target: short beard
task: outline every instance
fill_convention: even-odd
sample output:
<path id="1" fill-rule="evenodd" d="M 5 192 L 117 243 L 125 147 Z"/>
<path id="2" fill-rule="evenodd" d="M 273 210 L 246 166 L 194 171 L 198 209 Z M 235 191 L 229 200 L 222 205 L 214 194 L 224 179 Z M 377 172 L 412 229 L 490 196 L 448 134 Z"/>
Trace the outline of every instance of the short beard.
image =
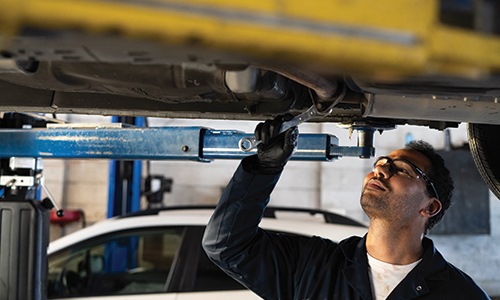
<path id="1" fill-rule="evenodd" d="M 363 190 L 360 200 L 362 208 L 370 220 L 377 219 L 382 220 L 386 220 L 394 224 L 403 224 L 409 216 L 408 214 L 411 213 L 411 208 L 405 203 L 410 203 L 413 201 L 410 199 L 399 199 L 398 197 L 390 196 L 379 196 L 367 193 L 366 195 Z"/>
<path id="2" fill-rule="evenodd" d="M 389 205 L 384 197 L 380 197 L 373 195 L 366 194 L 363 192 L 360 198 L 360 203 L 362 208 L 365 213 L 370 219 L 387 217 L 387 213 L 390 208 Z"/>

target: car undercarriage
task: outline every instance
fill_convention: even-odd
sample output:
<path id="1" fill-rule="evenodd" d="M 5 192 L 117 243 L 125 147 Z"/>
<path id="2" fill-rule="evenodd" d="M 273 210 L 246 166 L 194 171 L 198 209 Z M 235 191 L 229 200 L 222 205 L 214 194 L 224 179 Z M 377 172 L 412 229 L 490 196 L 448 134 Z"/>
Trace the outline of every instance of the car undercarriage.
<path id="1" fill-rule="evenodd" d="M 20 1 L 9 1 L 0 18 L 4 33 L 0 37 L 0 111 L 47 113 L 51 114 L 76 113 L 105 115 L 242 120 L 264 120 L 282 114 L 299 114 L 314 104 L 318 110 L 334 107 L 328 114 L 314 118 L 311 122 L 335 122 L 352 128 L 367 127 L 382 131 L 406 124 L 423 126 L 440 130 L 467 122 L 471 150 L 479 170 L 496 196 L 500 197 L 500 163 L 495 155 L 500 149 L 495 140 L 500 132 L 499 100 L 500 96 L 500 40 L 497 36 L 500 30 L 497 14 L 500 5 L 492 1 L 386 1 L 378 5 L 365 0 L 342 5 L 335 1 L 319 1 L 313 4 L 303 4 L 287 1 L 269 8 L 264 4 L 235 3 L 224 1 L 173 1 L 110 1 L 78 3 L 32 1 L 29 5 L 20 5 Z"/>

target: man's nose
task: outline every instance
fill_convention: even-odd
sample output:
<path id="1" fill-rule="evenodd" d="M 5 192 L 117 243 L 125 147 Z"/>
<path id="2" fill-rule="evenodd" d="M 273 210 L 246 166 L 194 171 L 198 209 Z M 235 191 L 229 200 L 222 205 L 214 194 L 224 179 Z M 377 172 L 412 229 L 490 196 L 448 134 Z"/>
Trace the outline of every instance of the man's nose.
<path id="1" fill-rule="evenodd" d="M 391 167 L 390 163 L 388 163 L 381 165 L 377 165 L 373 168 L 373 172 L 376 177 L 386 178 L 387 179 L 391 177 L 392 176 Z"/>

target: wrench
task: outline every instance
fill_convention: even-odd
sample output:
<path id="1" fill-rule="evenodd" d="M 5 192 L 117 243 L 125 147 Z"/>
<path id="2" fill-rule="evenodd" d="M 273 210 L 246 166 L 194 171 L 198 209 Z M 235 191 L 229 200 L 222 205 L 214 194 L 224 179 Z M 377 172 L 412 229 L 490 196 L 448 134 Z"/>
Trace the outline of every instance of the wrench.
<path id="1" fill-rule="evenodd" d="M 325 113 L 320 113 L 316 108 L 314 104 L 302 113 L 294 117 L 290 120 L 282 123 L 279 133 L 282 133 L 291 128 L 309 120 L 314 117 L 319 116 L 325 115 Z M 262 141 L 258 140 L 253 136 L 251 137 L 245 137 L 241 139 L 238 144 L 240 150 L 246 152 L 251 151 L 257 147 Z M 330 109 L 326 114 L 332 111 Z"/>
<path id="2" fill-rule="evenodd" d="M 318 116 L 325 116 L 331 113 L 336 105 L 343 99 L 346 94 L 347 90 L 345 85 L 344 85 L 340 94 L 328 107 L 328 108 L 321 112 L 317 110 L 316 105 L 313 100 L 312 106 L 302 113 L 294 117 L 290 120 L 283 123 L 278 134 L 282 133 L 291 128 Z M 256 148 L 262 141 L 257 141 L 254 136 L 250 137 L 245 137 L 239 140 L 238 145 L 240 150 L 244 152 L 249 152 Z M 311 99 L 313 98 L 311 94 Z"/>

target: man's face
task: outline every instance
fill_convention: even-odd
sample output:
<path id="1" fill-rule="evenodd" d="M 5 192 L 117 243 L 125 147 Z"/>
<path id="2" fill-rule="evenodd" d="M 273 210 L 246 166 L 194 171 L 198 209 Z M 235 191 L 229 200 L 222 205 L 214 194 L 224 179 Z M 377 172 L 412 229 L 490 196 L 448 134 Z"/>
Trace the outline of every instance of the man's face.
<path id="1" fill-rule="evenodd" d="M 427 192 L 426 183 L 411 166 L 411 163 L 421 169 L 424 173 L 428 174 L 431 168 L 429 160 L 422 154 L 416 151 L 410 150 L 396 150 L 388 155 L 386 159 L 381 160 L 365 178 L 361 196 L 361 204 L 364 211 L 371 219 L 383 219 L 393 222 L 398 222 L 402 224 L 409 222 L 420 215 L 420 211 L 428 204 L 430 197 Z"/>

